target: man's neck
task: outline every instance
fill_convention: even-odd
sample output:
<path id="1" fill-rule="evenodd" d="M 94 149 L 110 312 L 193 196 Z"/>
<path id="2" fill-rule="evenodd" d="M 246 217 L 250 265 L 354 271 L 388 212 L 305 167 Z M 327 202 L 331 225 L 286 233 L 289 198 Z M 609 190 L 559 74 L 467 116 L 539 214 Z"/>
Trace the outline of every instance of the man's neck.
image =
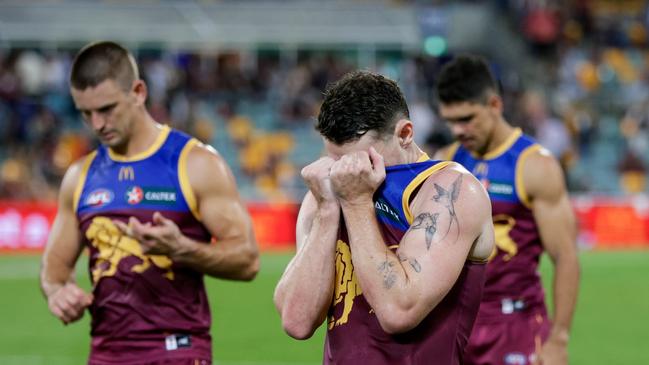
<path id="1" fill-rule="evenodd" d="M 486 150 L 482 153 L 485 155 L 492 152 L 496 150 L 506 142 L 515 130 L 506 120 L 500 119 L 497 124 L 493 130 L 491 138 Z"/>
<path id="2" fill-rule="evenodd" d="M 426 154 L 413 142 L 406 151 L 406 162 L 404 163 L 416 163 Z"/>
<path id="3" fill-rule="evenodd" d="M 144 152 L 150 148 L 155 142 L 161 132 L 161 125 L 156 122 L 147 112 L 146 114 L 142 119 L 135 122 L 128 141 L 122 148 L 111 148 L 112 152 L 118 155 L 128 158 Z"/>

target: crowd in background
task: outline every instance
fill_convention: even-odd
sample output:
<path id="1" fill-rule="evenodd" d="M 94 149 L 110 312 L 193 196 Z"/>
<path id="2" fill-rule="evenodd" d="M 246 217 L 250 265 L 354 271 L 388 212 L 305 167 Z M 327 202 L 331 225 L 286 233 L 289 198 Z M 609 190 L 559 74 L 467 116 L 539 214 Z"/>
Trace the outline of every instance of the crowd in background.
<path id="1" fill-rule="evenodd" d="M 450 141 L 450 135 L 435 113 L 434 82 L 440 68 L 453 54 L 435 57 L 398 50 L 376 52 L 370 64 L 359 64 L 359 55 L 349 51 L 299 50 L 289 54 L 271 48 L 250 51 L 208 52 L 201 53 L 154 49 L 135 49 L 142 76 L 149 86 L 148 108 L 155 119 L 191 133 L 216 147 L 230 163 L 247 198 L 263 200 L 297 200 L 304 188 L 299 181 L 299 169 L 321 152 L 319 139 L 311 128 L 326 86 L 347 72 L 360 67 L 370 68 L 398 81 L 408 100 L 418 143 L 431 152 Z M 507 119 L 533 135 L 563 162 L 571 191 L 617 194 L 646 191 L 647 168 L 649 161 L 649 56 L 646 9 L 637 8 L 634 0 L 614 12 L 592 5 L 599 2 L 500 1 L 501 10 L 509 12 L 513 30 L 523 33 L 538 73 L 523 80 L 515 66 L 494 63 L 494 69 L 502 84 Z M 96 143 L 80 118 L 69 95 L 67 77 L 75 49 L 42 48 L 0 48 L 0 199 L 55 200 L 57 187 L 68 165 L 89 151 Z"/>

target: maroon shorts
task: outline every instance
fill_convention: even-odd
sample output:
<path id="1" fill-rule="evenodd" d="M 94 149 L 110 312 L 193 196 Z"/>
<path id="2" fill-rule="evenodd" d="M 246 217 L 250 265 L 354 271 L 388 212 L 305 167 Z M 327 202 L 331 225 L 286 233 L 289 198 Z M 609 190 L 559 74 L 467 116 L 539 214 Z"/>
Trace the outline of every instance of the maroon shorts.
<path id="1" fill-rule="evenodd" d="M 210 365 L 212 364 L 211 360 L 207 359 L 185 358 L 176 358 L 174 359 L 166 359 L 156 360 L 152 361 L 142 360 L 143 361 L 136 364 L 138 365 Z M 100 364 L 105 364 L 92 361 L 87 362 L 89 365 Z"/>
<path id="2" fill-rule="evenodd" d="M 115 338 L 95 336 L 91 338 L 91 348 L 87 365 L 211 365 L 211 340 L 209 335 L 199 335 L 193 336 L 181 334 L 173 334 L 157 339 L 138 340 L 134 339 Z"/>
<path id="3" fill-rule="evenodd" d="M 475 323 L 469 342 L 466 348 L 463 365 L 528 365 L 532 364 L 537 352 L 539 352 L 542 344 L 548 337 L 550 330 L 550 323 L 547 317 L 541 314 L 527 315 L 520 313 L 509 316 L 493 323 Z"/>

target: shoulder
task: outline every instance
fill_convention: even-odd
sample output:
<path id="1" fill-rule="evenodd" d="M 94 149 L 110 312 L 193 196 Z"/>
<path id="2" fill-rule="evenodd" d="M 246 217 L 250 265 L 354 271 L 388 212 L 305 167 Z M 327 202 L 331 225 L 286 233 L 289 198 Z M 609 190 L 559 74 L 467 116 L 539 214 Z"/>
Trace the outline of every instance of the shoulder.
<path id="1" fill-rule="evenodd" d="M 412 205 L 413 217 L 416 217 L 412 227 L 419 226 L 422 220 L 432 222 L 431 228 L 434 233 L 439 228 L 441 232 L 446 232 L 442 237 L 449 242 L 462 242 L 461 246 L 467 250 L 464 254 L 476 258 L 485 258 L 489 256 L 492 248 L 493 227 L 491 213 L 491 203 L 488 195 L 481 183 L 459 163 L 451 162 L 428 178 L 423 184 Z"/>
<path id="2" fill-rule="evenodd" d="M 186 171 L 191 185 L 198 193 L 206 189 L 234 187 L 236 185 L 231 171 L 226 161 L 212 146 L 204 144 L 192 138 L 188 143 L 188 147 L 186 161 Z"/>
<path id="3" fill-rule="evenodd" d="M 550 151 L 539 145 L 528 146 L 528 151 L 521 163 L 520 170 L 523 186 L 530 200 L 541 196 L 553 195 L 565 191 L 565 184 L 563 171 L 557 159 L 552 155 Z"/>
<path id="4" fill-rule="evenodd" d="M 457 184 L 455 187 L 459 189 L 484 190 L 478 180 L 467 169 L 457 162 L 451 161 L 444 161 L 444 166 L 428 178 L 424 185 L 424 187 L 428 185 L 433 187 L 438 184 L 446 184 L 450 183 Z"/>
<path id="5" fill-rule="evenodd" d="M 81 183 L 81 181 L 87 173 L 89 168 L 97 153 L 97 151 L 95 150 L 72 163 L 68 168 L 65 173 L 61 183 L 59 193 L 60 199 L 71 203 L 74 196 L 75 192 Z"/>
<path id="6" fill-rule="evenodd" d="M 447 203 L 459 207 L 472 207 L 475 211 L 477 216 L 489 218 L 491 213 L 491 209 L 489 197 L 483 186 L 471 173 L 458 163 L 454 162 L 448 162 L 445 166 L 430 176 L 423 184 L 413 203 L 413 212 L 417 211 L 420 207 L 428 202 L 439 203 Z"/>
<path id="7" fill-rule="evenodd" d="M 187 142 L 188 154 L 188 161 L 195 165 L 198 164 L 212 164 L 225 163 L 222 157 L 215 148 L 209 145 L 203 143 L 197 140 L 192 138 Z"/>

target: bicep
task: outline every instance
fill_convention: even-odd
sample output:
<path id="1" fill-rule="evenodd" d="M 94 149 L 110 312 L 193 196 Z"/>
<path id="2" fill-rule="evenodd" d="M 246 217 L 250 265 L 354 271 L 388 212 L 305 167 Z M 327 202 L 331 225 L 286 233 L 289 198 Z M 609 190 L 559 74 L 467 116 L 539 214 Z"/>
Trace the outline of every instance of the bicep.
<path id="1" fill-rule="evenodd" d="M 72 166 L 65 175 L 60 188 L 57 213 L 49 235 L 43 257 L 43 261 L 49 271 L 62 265 L 67 268 L 73 269 L 83 247 L 81 237 L 79 231 L 79 224 L 74 207 L 74 191 L 78 182 L 78 166 Z M 55 265 L 46 265 L 49 263 L 55 263 Z"/>
<path id="2" fill-rule="evenodd" d="M 220 241 L 224 241 L 247 237 L 252 227 L 249 215 L 244 205 L 237 196 L 233 196 L 225 193 L 216 193 L 204 196 L 199 203 L 199 210 L 203 224 L 208 230 L 213 237 Z"/>
<path id="3" fill-rule="evenodd" d="M 423 298 L 422 305 L 426 307 L 437 298 L 446 294 L 455 281 L 467 256 L 469 246 L 464 235 L 446 231 L 454 225 L 448 213 L 437 209 L 431 209 L 425 212 L 421 212 L 414 218 L 428 221 L 427 226 L 409 229 L 402 239 L 397 250 L 397 256 L 401 263 L 408 278 L 408 284 L 414 291 L 418 291 Z M 436 278 L 432 282 L 430 278 Z"/>
<path id="4" fill-rule="evenodd" d="M 534 216 L 537 223 L 542 242 L 545 249 L 552 257 L 556 257 L 562 248 L 573 244 L 576 233 L 576 223 L 568 197 L 565 195 L 556 202 L 540 200 L 533 202 L 533 206 Z"/>
<path id="5" fill-rule="evenodd" d="M 67 211 L 63 211 L 59 208 L 50 233 L 44 254 L 44 261 L 53 260 L 70 268 L 74 268 L 76 261 L 80 254 L 83 247 L 81 243 L 81 238 L 78 229 L 78 223 L 75 215 Z"/>
<path id="6" fill-rule="evenodd" d="M 397 253 L 407 274 L 411 287 L 422 295 L 424 306 L 428 307 L 430 303 L 436 304 L 454 285 L 467 259 L 470 249 L 485 229 L 485 225 L 490 223 L 490 208 L 489 199 L 477 180 L 468 174 L 459 173 L 454 169 L 446 169 L 437 176 L 432 177 L 424 184 L 413 207 L 414 221 L 400 243 Z"/>
<path id="7" fill-rule="evenodd" d="M 553 258 L 563 249 L 572 246 L 576 233 L 576 222 L 564 181 L 563 173 L 557 161 L 549 156 L 538 155 L 525 172 L 525 179 L 532 202 L 532 209 L 544 247 Z M 542 179 L 534 174 L 542 174 Z"/>
<path id="8" fill-rule="evenodd" d="M 198 169 L 189 172 L 189 177 L 197 199 L 198 210 L 203 224 L 214 238 L 220 241 L 225 241 L 235 239 L 245 239 L 251 234 L 252 224 L 247 210 L 238 193 L 235 180 L 227 164 L 218 155 L 204 156 L 198 157 L 208 161 L 198 161 Z"/>

